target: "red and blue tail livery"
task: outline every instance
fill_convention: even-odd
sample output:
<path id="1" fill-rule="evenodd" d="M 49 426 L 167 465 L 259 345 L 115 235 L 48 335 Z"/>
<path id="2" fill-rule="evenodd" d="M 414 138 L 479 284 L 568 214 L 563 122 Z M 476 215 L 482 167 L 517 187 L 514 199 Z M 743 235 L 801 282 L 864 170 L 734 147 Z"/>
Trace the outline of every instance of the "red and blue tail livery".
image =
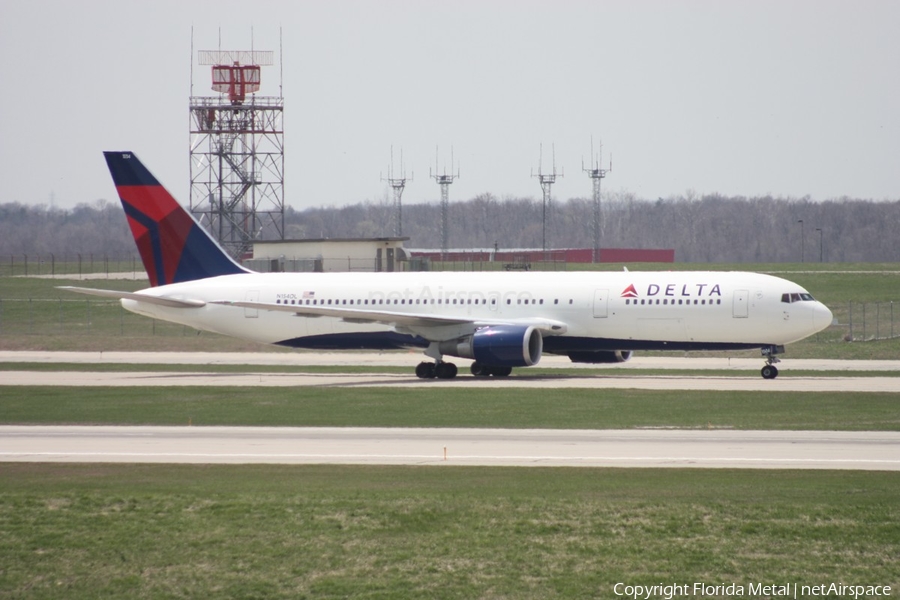
<path id="1" fill-rule="evenodd" d="M 103 152 L 152 287 L 202 279 L 222 275 L 245 273 L 249 272 L 232 260 L 228 255 L 177 202 L 132 152 Z"/>

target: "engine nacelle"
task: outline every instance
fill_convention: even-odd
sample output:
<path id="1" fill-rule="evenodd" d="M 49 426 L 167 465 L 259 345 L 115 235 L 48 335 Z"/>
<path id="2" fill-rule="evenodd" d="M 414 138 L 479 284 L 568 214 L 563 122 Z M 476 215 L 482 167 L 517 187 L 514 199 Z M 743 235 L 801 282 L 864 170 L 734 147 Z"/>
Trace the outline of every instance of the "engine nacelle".
<path id="1" fill-rule="evenodd" d="M 577 363 L 603 364 L 618 363 L 625 362 L 631 358 L 632 351 L 577 351 L 568 353 L 568 356 L 572 362 Z"/>
<path id="2" fill-rule="evenodd" d="M 442 354 L 472 359 L 484 365 L 513 367 L 530 366 L 538 363 L 542 355 L 543 339 L 539 330 L 532 326 L 499 325 L 486 327 L 465 338 L 441 343 L 438 348 Z"/>

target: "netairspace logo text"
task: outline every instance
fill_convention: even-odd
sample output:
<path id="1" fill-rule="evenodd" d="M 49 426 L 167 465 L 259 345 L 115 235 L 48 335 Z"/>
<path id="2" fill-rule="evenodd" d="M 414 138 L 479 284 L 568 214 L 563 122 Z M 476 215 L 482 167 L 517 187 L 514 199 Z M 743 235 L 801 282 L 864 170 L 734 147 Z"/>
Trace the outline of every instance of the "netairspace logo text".
<path id="1" fill-rule="evenodd" d="M 670 600 L 683 597 L 701 598 L 706 597 L 758 597 L 775 598 L 780 597 L 797 599 L 804 598 L 814 598 L 824 596 L 851 598 L 855 600 L 862 598 L 889 597 L 893 595 L 891 586 L 879 585 L 849 585 L 842 583 L 823 583 L 810 585 L 797 583 L 766 584 L 762 583 L 736 584 L 709 584 L 703 583 L 683 584 L 674 583 L 668 584 L 661 583 L 649 586 L 619 583 L 612 586 L 615 596 L 635 600 Z"/>

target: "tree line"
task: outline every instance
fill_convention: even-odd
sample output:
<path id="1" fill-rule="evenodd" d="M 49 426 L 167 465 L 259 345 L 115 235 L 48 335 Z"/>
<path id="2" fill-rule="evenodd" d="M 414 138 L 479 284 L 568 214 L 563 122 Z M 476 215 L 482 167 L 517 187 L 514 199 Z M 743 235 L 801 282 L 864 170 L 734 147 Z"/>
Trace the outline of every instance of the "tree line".
<path id="1" fill-rule="evenodd" d="M 677 262 L 706 263 L 801 262 L 900 262 L 900 201 L 876 201 L 845 198 L 822 201 L 805 198 L 759 197 L 735 197 L 689 194 L 654 200 L 639 199 L 630 193 L 605 193 L 601 207 L 601 248 L 674 248 Z M 134 244 L 120 205 L 102 200 L 67 210 L 13 203 L 0 204 L 0 255 L 88 254 L 122 256 L 135 254 Z M 543 202 L 530 198 L 499 198 L 489 193 L 449 204 L 449 239 L 451 248 L 541 248 Z M 341 207 L 323 207 L 300 210 L 285 208 L 285 235 L 288 239 L 378 237 L 394 235 L 394 210 L 389 199 L 378 202 L 369 201 Z M 590 199 L 578 198 L 552 202 L 547 211 L 546 237 L 549 248 L 590 248 L 593 243 L 593 207 Z M 437 203 L 403 205 L 402 228 L 408 248 L 440 248 L 441 210 Z"/>

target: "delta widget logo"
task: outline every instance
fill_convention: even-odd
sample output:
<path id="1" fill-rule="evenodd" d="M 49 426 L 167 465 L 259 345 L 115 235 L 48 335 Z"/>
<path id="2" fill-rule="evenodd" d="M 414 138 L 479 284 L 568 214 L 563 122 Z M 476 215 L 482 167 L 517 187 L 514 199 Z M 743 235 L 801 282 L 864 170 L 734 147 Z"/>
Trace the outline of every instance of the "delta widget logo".
<path id="1" fill-rule="evenodd" d="M 626 298 L 636 298 L 639 296 L 633 284 L 631 284 L 621 293 L 621 297 Z"/>

